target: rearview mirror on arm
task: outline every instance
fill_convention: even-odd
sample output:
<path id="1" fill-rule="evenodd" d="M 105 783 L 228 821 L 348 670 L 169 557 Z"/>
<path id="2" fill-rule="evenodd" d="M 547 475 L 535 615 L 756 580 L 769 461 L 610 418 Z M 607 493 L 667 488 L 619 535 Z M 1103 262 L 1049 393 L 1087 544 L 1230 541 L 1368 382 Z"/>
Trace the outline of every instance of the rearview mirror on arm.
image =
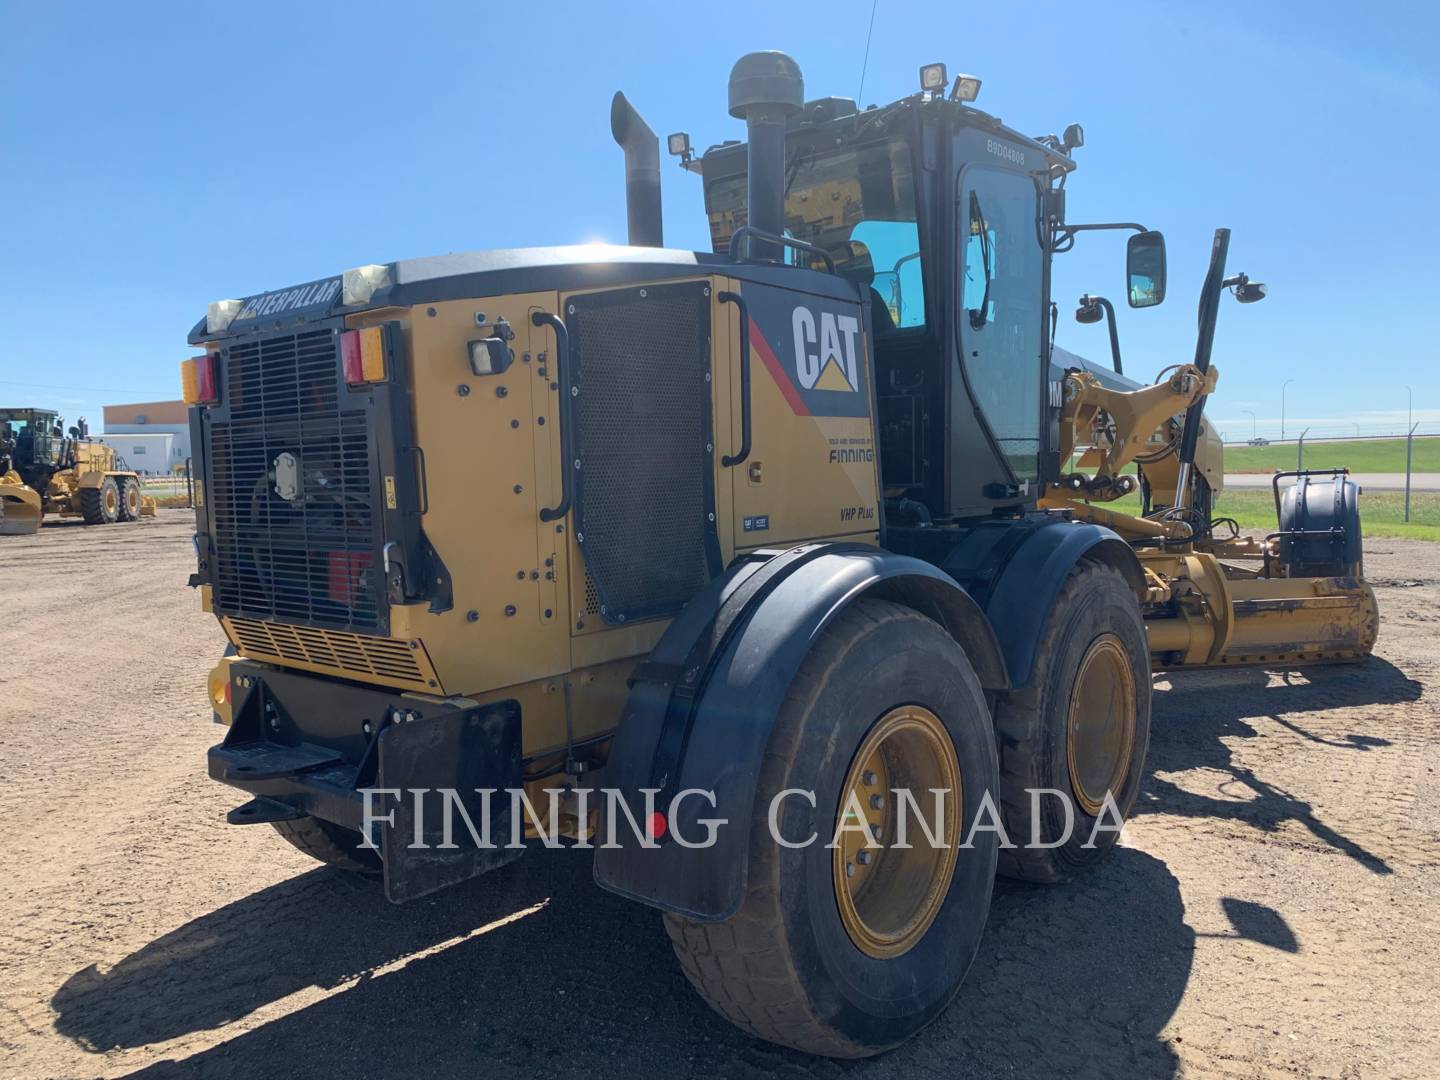
<path id="1" fill-rule="evenodd" d="M 1166 285 L 1166 263 L 1164 237 L 1159 231 L 1150 230 L 1131 236 L 1127 244 L 1127 293 L 1129 305 L 1134 309 L 1158 305 L 1164 300 Z"/>

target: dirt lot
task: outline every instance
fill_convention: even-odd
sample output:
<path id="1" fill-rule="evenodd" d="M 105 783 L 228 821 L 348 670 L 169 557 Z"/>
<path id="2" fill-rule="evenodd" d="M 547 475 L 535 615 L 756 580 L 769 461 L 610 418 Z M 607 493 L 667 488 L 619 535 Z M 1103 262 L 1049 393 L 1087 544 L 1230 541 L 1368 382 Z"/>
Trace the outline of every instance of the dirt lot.
<path id="1" fill-rule="evenodd" d="M 1000 884 L 981 953 L 959 998 L 938 1023 L 892 1055 L 852 1065 L 813 1060 L 749 1040 L 711 1014 L 682 979 L 655 914 L 597 890 L 581 853 L 535 853 L 499 873 L 405 908 L 389 906 L 375 886 L 316 867 L 263 827 L 230 828 L 222 815 L 241 798 L 204 777 L 204 749 L 219 737 L 204 702 L 203 678 L 223 639 L 183 584 L 191 566 L 188 515 L 164 510 L 157 521 L 95 529 L 62 525 L 0 543 L 0 814 L 15 827 L 0 893 L 0 1076 L 49 1076 L 746 1075 L 892 1077 L 1435 1076 L 1440 1069 L 1440 738 L 1432 680 L 1440 680 L 1440 544 L 1376 540 L 1366 554 L 1384 612 L 1379 654 L 1365 665 L 1294 672 L 1229 671 L 1159 681 L 1148 782 L 1124 848 L 1081 884 L 1049 889 Z"/>

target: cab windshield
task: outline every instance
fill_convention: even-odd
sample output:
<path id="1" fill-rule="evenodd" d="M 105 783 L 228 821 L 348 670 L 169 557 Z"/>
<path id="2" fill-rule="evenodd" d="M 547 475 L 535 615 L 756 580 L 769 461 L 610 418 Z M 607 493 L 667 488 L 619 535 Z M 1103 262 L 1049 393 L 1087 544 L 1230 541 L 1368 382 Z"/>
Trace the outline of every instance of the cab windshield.
<path id="1" fill-rule="evenodd" d="M 785 214 L 785 235 L 823 248 L 834 258 L 838 273 L 872 289 L 872 317 L 882 323 L 886 313 L 896 329 L 922 326 L 926 320 L 916 210 L 916 198 L 909 145 L 904 140 L 894 139 L 824 153 L 812 146 L 793 146 L 789 152 Z M 744 174 L 713 182 L 706 194 L 714 250 L 724 250 L 734 230 L 746 223 Z M 790 261 L 803 261 L 803 252 L 787 251 Z"/>

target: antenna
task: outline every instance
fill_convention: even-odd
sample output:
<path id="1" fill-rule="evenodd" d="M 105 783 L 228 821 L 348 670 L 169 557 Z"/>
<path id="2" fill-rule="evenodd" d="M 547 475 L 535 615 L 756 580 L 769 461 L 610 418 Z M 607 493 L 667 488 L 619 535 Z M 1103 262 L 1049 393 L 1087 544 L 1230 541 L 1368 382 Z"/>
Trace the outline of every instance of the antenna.
<path id="1" fill-rule="evenodd" d="M 868 57 L 870 49 L 871 38 L 873 34 L 873 26 L 878 0 L 872 0 L 872 10 L 867 31 L 867 36 L 859 90 L 856 96 L 857 107 L 863 109 L 863 89 L 868 63 Z"/>

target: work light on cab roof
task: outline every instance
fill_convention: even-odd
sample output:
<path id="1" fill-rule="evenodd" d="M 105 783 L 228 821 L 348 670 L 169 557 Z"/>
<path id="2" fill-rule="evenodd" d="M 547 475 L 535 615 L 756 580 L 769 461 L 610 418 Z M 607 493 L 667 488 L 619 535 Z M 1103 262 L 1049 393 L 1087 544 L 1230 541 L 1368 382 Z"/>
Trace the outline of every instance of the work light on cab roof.
<path id="1" fill-rule="evenodd" d="M 945 63 L 933 63 L 922 66 L 919 72 L 922 91 L 935 96 L 943 96 L 946 87 L 951 85 Z M 951 100 L 966 103 L 974 102 L 978 97 L 981 81 L 976 75 L 961 74 L 956 76 L 950 95 Z"/>

